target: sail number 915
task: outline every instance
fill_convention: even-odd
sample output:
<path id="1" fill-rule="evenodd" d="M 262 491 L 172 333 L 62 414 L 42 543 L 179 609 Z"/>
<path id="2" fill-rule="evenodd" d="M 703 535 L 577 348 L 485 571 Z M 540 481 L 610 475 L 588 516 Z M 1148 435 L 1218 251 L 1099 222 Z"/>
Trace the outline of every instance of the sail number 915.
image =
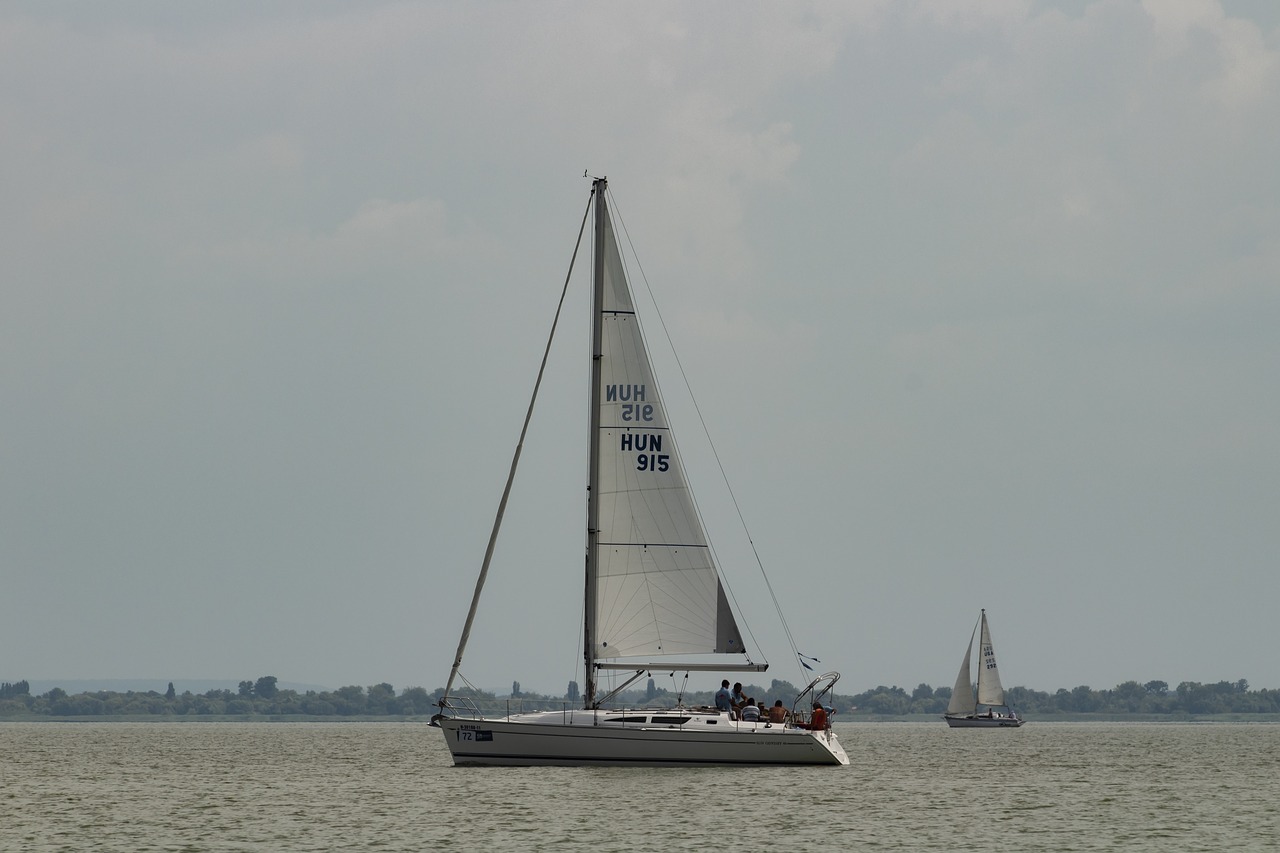
<path id="1" fill-rule="evenodd" d="M 644 404 L 637 403 L 633 404 L 623 404 L 621 407 L 621 420 L 624 422 L 634 422 L 638 421 L 649 422 L 653 420 L 654 408 L 653 404 Z"/>
<path id="2" fill-rule="evenodd" d="M 637 470 L 642 471 L 665 472 L 669 470 L 669 464 L 670 456 L 667 454 L 648 454 L 642 453 L 637 456 Z"/>
<path id="3" fill-rule="evenodd" d="M 638 471 L 665 472 L 670 469 L 670 455 L 661 452 L 663 448 L 663 436 L 659 434 L 627 431 L 620 435 L 619 450 L 624 453 L 636 452 L 636 466 Z"/>

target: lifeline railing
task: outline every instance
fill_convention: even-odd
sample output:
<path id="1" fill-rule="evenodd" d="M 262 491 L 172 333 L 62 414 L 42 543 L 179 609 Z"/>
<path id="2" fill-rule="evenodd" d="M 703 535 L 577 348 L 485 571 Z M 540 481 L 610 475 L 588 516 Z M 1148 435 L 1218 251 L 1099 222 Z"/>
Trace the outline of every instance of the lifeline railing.
<path id="1" fill-rule="evenodd" d="M 526 703 L 525 699 L 518 697 L 483 700 L 468 696 L 445 696 L 436 702 L 441 711 L 432 717 L 433 724 L 440 718 L 445 716 L 471 719 L 492 718 L 507 718 L 526 713 L 557 710 L 552 702 L 540 701 Z M 559 709 L 567 719 L 575 713 L 590 713 L 566 702 Z"/>

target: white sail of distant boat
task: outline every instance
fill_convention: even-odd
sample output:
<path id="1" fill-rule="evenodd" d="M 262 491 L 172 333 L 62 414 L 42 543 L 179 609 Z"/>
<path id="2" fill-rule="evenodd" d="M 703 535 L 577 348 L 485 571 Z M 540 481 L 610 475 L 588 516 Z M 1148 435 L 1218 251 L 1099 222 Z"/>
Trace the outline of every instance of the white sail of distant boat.
<path id="1" fill-rule="evenodd" d="M 971 674 L 971 655 L 973 639 L 979 626 L 975 624 L 974 632 L 965 648 L 965 654 L 954 685 L 946 713 L 950 715 L 970 715 L 976 710 L 976 705 Z"/>
<path id="2" fill-rule="evenodd" d="M 1001 683 L 987 618 L 984 609 L 965 649 L 965 653 L 944 718 L 951 727 L 1000 728 L 1021 726 L 1024 721 L 1007 705 L 1004 690 Z M 974 636 L 979 636 L 980 657 L 976 695 L 971 675 L 971 663 Z"/>
<path id="3" fill-rule="evenodd" d="M 829 726 L 813 731 L 805 727 L 798 705 L 830 693 L 840 674 L 831 672 L 814 679 L 796 698 L 789 722 L 744 721 L 716 708 L 608 709 L 613 697 L 652 671 L 763 672 L 769 664 L 753 661 L 744 644 L 692 496 L 653 373 L 607 203 L 605 178 L 593 180 L 594 234 L 587 490 L 583 708 L 483 716 L 467 696 L 450 695 L 459 671 L 542 377 L 540 370 L 453 665 L 434 723 L 442 728 L 456 764 L 557 765 L 848 764 L 848 758 Z M 601 690 L 601 676 L 610 670 L 626 673 L 607 693 Z"/>

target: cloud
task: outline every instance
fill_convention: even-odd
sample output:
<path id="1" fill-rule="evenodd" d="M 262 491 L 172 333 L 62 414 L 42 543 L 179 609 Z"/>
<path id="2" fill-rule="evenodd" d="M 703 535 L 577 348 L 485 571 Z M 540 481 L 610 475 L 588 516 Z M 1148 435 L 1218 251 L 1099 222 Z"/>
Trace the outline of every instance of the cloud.
<path id="1" fill-rule="evenodd" d="M 1232 111 L 1255 108 L 1274 98 L 1280 70 L 1277 53 L 1268 48 L 1260 28 L 1251 21 L 1227 16 L 1218 0 L 1173 0 L 1169 2 L 1143 1 L 1142 8 L 1150 17 L 1160 48 L 1161 59 L 1167 63 L 1191 63 L 1203 69 L 1197 92 L 1206 100 Z"/>
<path id="2" fill-rule="evenodd" d="M 1271 388 L 1280 259 L 1276 22 L 1231 2 L 884 1 L 779 4 L 581 3 L 263 5 L 25 4 L 0 12 L 0 150 L 6 197 L 0 208 L 0 380 L 6 405 L 4 561 L 25 598 L 67 605 L 68 645 L 31 647 L 32 662 L 104 648 L 88 668 L 119 665 L 118 648 L 151 671 L 208 664 L 237 675 L 264 645 L 290 650 L 291 678 L 426 680 L 420 649 L 445 643 L 470 586 L 586 199 L 585 169 L 610 176 L 616 204 L 655 291 L 726 458 L 747 461 L 748 495 L 787 565 L 837 565 L 831 595 L 803 602 L 813 641 L 853 649 L 848 627 L 911 611 L 924 628 L 849 678 L 909 678 L 934 657 L 928 625 L 950 618 L 927 591 L 1033 565 L 1070 611 L 1119 568 L 1177 578 L 1184 593 L 1116 604 L 1181 613 L 1185 598 L 1225 608 L 1202 556 L 1261 572 L 1275 541 L 1263 530 L 1277 464 L 1266 427 L 1280 419 Z M 583 350 L 573 339 L 586 312 L 575 290 L 524 460 L 533 473 L 500 556 L 518 561 L 521 587 L 496 623 L 521 615 L 580 550 Z M 133 614 L 143 601 L 188 615 L 190 637 L 218 636 L 230 608 L 262 632 L 225 649 L 129 635 L 105 649 L 113 625 L 89 606 L 107 598 Z M 524 684 L 563 684 L 531 642 Z M 320 657 L 295 640 L 320 622 L 334 628 Z M 1180 663 L 1197 652 L 1170 634 L 1163 644 Z M 4 625 L 18 638 L 40 629 L 31 620 Z M 548 440 L 562 455 L 542 462 L 534 446 Z M 1045 611 L 1044 633 L 1070 630 Z M 370 643 L 371 623 L 397 639 Z"/>

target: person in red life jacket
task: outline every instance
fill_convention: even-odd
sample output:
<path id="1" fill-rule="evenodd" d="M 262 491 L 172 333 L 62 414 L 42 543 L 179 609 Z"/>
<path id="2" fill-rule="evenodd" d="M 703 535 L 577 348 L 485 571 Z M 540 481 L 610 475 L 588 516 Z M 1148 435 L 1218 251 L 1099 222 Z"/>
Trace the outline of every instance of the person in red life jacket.
<path id="1" fill-rule="evenodd" d="M 816 701 L 813 704 L 813 710 L 810 722 L 807 727 L 811 730 L 816 731 L 821 731 L 827 729 L 828 725 L 827 716 L 826 712 L 820 702 Z"/>

